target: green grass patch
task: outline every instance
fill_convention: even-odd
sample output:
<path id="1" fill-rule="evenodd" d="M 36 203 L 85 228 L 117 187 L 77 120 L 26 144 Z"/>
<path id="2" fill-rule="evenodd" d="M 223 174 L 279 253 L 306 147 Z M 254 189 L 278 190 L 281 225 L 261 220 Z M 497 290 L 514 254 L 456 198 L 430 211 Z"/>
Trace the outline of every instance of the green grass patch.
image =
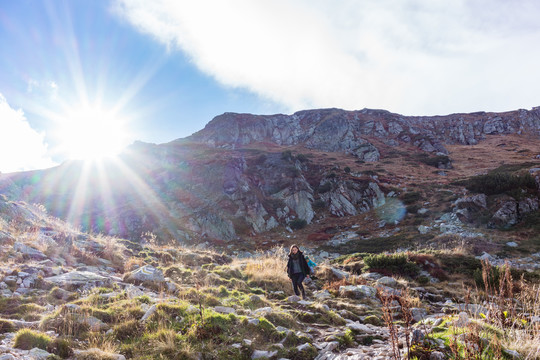
<path id="1" fill-rule="evenodd" d="M 41 349 L 46 350 L 48 345 L 52 342 L 52 338 L 46 334 L 41 332 L 28 329 L 21 329 L 15 334 L 14 341 L 14 347 L 19 349 L 26 350 L 30 350 L 37 347 Z"/>

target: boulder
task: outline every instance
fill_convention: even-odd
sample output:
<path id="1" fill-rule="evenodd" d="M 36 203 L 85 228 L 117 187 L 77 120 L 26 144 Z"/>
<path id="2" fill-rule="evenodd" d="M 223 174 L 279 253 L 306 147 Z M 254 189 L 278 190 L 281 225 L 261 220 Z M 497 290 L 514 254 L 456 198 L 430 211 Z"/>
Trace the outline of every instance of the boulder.
<path id="1" fill-rule="evenodd" d="M 165 287 L 166 280 L 161 270 L 157 268 L 150 265 L 146 265 L 129 273 L 124 276 L 124 281 L 130 283 L 137 285 L 142 285 L 150 288 L 159 290 Z"/>
<path id="2" fill-rule="evenodd" d="M 291 295 L 293 296 L 289 296 L 287 299 L 288 302 L 296 303 L 300 301 L 301 299 L 300 297 L 296 295 Z"/>
<path id="3" fill-rule="evenodd" d="M 219 313 L 226 314 L 233 314 L 235 313 L 235 309 L 231 307 L 220 306 L 216 306 L 215 308 L 214 306 L 214 311 Z"/>
<path id="4" fill-rule="evenodd" d="M 411 314 L 414 321 L 415 322 L 419 322 L 426 318 L 427 313 L 426 309 L 422 308 L 411 308 Z"/>
<path id="5" fill-rule="evenodd" d="M 143 316 L 140 321 L 142 322 L 146 322 L 156 311 L 157 310 L 157 306 L 154 304 L 147 310 Z"/>
<path id="6" fill-rule="evenodd" d="M 277 351 L 271 351 L 255 350 L 252 354 L 251 359 L 258 359 L 271 358 L 277 354 Z"/>
<path id="7" fill-rule="evenodd" d="M 13 246 L 14 250 L 20 253 L 24 256 L 35 260 L 42 260 L 47 259 L 47 256 L 40 251 L 34 248 L 20 242 L 16 242 Z"/>
<path id="8" fill-rule="evenodd" d="M 28 354 L 31 359 L 40 360 L 46 360 L 51 354 L 48 352 L 44 350 L 38 348 L 34 348 L 30 350 Z"/>
<path id="9" fill-rule="evenodd" d="M 339 295 L 343 297 L 354 298 L 375 298 L 377 290 L 373 287 L 365 285 L 349 285 L 345 286 L 339 286 Z"/>
<path id="10" fill-rule="evenodd" d="M 376 147 L 369 143 L 365 143 L 358 146 L 353 152 L 354 155 L 360 160 L 368 162 L 375 162 L 379 161 L 380 157 L 380 153 L 378 149 Z"/>
<path id="11" fill-rule="evenodd" d="M 330 270 L 331 270 L 334 277 L 338 280 L 348 279 L 350 275 L 348 272 L 335 268 L 331 267 Z"/>
<path id="12" fill-rule="evenodd" d="M 396 287 L 398 284 L 398 283 L 394 278 L 386 276 L 384 276 L 377 280 L 375 284 L 380 285 L 392 287 Z"/>
<path id="13" fill-rule="evenodd" d="M 488 222 L 488 227 L 493 228 L 497 227 L 504 228 L 508 228 L 518 223 L 519 219 L 518 214 L 518 206 L 517 202 L 513 201 L 505 201 L 502 205 L 492 217 L 489 223 Z"/>
<path id="14" fill-rule="evenodd" d="M 370 333 L 374 332 L 371 330 L 371 328 L 364 324 L 362 324 L 358 322 L 350 322 L 346 324 L 346 327 L 351 329 L 352 330 L 364 333 Z"/>
<path id="15" fill-rule="evenodd" d="M 45 278 L 45 280 L 53 284 L 61 287 L 68 285 L 76 287 L 82 286 L 88 284 L 102 284 L 108 282 L 109 278 L 100 275 L 92 272 L 86 271 L 81 271 L 75 270 L 70 272 L 55 276 Z"/>

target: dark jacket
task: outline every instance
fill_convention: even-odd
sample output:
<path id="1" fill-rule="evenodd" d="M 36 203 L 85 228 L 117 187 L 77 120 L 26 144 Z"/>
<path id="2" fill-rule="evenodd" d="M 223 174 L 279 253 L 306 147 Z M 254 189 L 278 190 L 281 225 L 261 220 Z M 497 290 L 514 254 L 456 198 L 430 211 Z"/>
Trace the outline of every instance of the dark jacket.
<path id="1" fill-rule="evenodd" d="M 299 258 L 300 262 L 300 267 L 304 276 L 310 275 L 311 271 L 311 270 L 308 265 L 302 252 L 298 251 Z M 293 260 L 290 254 L 289 257 L 287 265 L 287 272 L 289 277 L 293 276 L 292 275 L 293 265 Z"/>

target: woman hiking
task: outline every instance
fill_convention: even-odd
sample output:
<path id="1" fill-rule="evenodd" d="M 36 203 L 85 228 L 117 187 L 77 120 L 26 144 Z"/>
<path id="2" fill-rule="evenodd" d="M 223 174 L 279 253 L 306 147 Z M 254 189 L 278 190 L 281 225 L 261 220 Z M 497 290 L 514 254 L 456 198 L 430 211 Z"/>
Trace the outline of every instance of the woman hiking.
<path id="1" fill-rule="evenodd" d="M 293 289 L 296 295 L 299 296 L 301 291 L 302 299 L 306 299 L 305 291 L 302 283 L 305 277 L 309 277 L 311 271 L 303 254 L 299 249 L 298 245 L 292 245 L 289 252 L 288 257 L 287 269 L 288 277 L 292 280 Z"/>

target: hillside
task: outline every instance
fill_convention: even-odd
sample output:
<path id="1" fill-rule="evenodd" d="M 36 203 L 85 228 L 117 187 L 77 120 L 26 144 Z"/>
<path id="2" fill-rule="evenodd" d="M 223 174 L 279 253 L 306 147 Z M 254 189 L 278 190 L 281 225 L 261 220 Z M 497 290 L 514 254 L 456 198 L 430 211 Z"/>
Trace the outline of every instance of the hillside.
<path id="1" fill-rule="evenodd" d="M 89 235 L 46 213 L 44 207 L 10 201 L 0 195 L 0 359 L 74 359 L 78 360 L 135 359 L 375 359 L 404 358 L 407 351 L 413 359 L 540 359 L 538 284 L 540 273 L 500 267 L 493 268 L 460 249 L 375 255 L 355 253 L 318 263 L 314 278 L 306 280 L 307 300 L 294 296 L 285 272 L 286 252 L 280 247 L 245 258 L 240 258 L 201 248 L 158 245 L 154 236 L 142 244 L 119 238 Z M 532 256 L 538 264 L 538 252 Z"/>
<path id="2" fill-rule="evenodd" d="M 86 231 L 128 238 L 137 242 L 150 231 L 163 243 L 193 245 L 203 243 L 238 253 L 295 242 L 322 249 L 327 253 L 376 252 L 400 248 L 445 247 L 445 238 L 456 236 L 479 255 L 485 250 L 505 257 L 538 252 L 540 248 L 538 229 L 538 183 L 540 132 L 540 109 L 501 113 L 479 113 L 429 117 L 410 117 L 379 110 L 346 111 L 337 109 L 308 110 L 289 115 L 258 115 L 226 113 L 215 118 L 202 130 L 190 137 L 159 145 L 135 143 L 119 159 L 98 163 L 67 162 L 56 168 L 30 172 L 0 175 L 0 191 L 11 199 L 44 205 L 50 213 Z M 347 232 L 347 242 L 331 239 Z"/>

